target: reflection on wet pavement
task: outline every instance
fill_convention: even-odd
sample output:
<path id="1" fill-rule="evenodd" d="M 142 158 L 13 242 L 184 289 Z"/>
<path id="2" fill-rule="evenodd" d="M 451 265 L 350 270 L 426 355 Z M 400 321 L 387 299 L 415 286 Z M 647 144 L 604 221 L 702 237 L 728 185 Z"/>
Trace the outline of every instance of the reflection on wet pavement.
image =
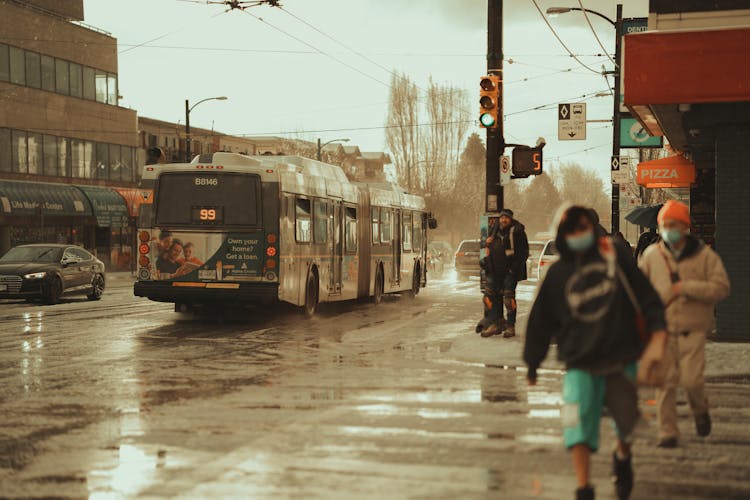
<path id="1" fill-rule="evenodd" d="M 170 306 L 135 299 L 125 290 L 111 292 L 95 307 L 76 301 L 44 309 L 18 304 L 7 306 L 0 318 L 0 407 L 3 417 L 0 438 L 0 496 L 62 496 L 100 498 L 146 497 L 401 498 L 562 498 L 571 493 L 568 458 L 560 447 L 560 371 L 553 366 L 540 371 L 539 385 L 529 388 L 519 358 L 522 339 L 482 339 L 471 332 L 479 310 L 476 281 L 459 283 L 446 279 L 425 290 L 415 302 L 391 298 L 380 306 L 352 304 L 324 309 L 319 317 L 306 323 L 296 312 L 262 313 L 258 311 L 199 317 L 172 314 Z M 534 285 L 523 284 L 518 291 L 522 309 L 533 296 Z M 595 466 L 606 471 L 606 456 Z"/>

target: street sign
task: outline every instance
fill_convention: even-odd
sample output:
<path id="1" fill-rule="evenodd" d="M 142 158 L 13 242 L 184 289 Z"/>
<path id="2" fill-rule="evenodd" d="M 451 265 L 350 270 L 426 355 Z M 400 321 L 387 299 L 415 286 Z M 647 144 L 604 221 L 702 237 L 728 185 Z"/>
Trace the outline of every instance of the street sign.
<path id="1" fill-rule="evenodd" d="M 613 184 L 627 184 L 630 179 L 630 174 L 629 170 L 630 166 L 630 158 L 627 156 L 611 156 L 611 180 Z"/>
<path id="2" fill-rule="evenodd" d="M 500 159 L 500 184 L 504 186 L 510 184 L 511 180 L 511 162 L 509 157 L 504 155 Z"/>
<path id="3" fill-rule="evenodd" d="M 586 140 L 586 103 L 566 103 L 558 105 L 558 140 Z"/>
<path id="4" fill-rule="evenodd" d="M 620 148 L 659 148 L 663 147 L 663 137 L 659 136 L 650 136 L 643 126 L 634 118 L 628 117 L 620 117 Z"/>

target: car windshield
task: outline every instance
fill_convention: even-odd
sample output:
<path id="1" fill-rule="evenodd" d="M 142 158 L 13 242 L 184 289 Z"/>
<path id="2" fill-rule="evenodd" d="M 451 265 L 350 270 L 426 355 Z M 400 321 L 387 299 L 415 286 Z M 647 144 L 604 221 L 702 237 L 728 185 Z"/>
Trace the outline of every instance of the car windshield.
<path id="1" fill-rule="evenodd" d="M 466 241 L 461 244 L 459 251 L 462 252 L 479 252 L 480 250 L 480 242 L 478 241 Z"/>
<path id="2" fill-rule="evenodd" d="M 545 249 L 544 255 L 547 256 L 557 255 L 558 253 L 556 246 L 556 244 L 554 241 L 550 241 L 546 248 Z"/>
<path id="3" fill-rule="evenodd" d="M 10 249 L 0 260 L 1 263 L 21 262 L 46 263 L 59 262 L 62 254 L 62 248 L 57 247 L 35 246 L 21 246 Z"/>

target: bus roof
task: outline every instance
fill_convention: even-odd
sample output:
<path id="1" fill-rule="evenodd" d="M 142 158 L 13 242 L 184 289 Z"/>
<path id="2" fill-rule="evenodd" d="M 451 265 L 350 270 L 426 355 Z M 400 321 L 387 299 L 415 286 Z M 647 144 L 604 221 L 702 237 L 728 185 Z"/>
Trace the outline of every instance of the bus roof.
<path id="1" fill-rule="evenodd" d="M 350 181 L 341 167 L 299 156 L 248 156 L 236 153 L 218 152 L 212 154 L 198 155 L 189 163 L 156 164 L 145 166 L 142 178 L 146 184 L 153 183 L 162 173 L 173 172 L 194 172 L 201 173 L 224 172 L 234 172 L 253 173 L 259 175 L 264 182 L 279 182 L 281 191 L 302 195 L 334 197 L 354 203 L 358 203 L 360 189 L 368 190 L 373 204 L 384 206 L 400 206 L 417 210 L 424 210 L 425 204 L 422 197 L 408 194 L 399 186 L 389 183 L 363 183 Z"/>

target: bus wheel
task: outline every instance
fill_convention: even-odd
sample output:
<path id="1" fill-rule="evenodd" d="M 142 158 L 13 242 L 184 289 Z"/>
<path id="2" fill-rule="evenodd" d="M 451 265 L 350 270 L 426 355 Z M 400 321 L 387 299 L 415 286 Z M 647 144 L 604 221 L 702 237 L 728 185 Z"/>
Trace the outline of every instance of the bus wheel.
<path id="1" fill-rule="evenodd" d="M 306 287 L 306 292 L 304 308 L 304 316 L 308 319 L 312 318 L 315 314 L 318 302 L 318 294 L 319 292 L 317 276 L 314 272 L 310 272 L 308 276 Z"/>
<path id="2" fill-rule="evenodd" d="M 412 282 L 412 288 L 409 290 L 408 295 L 411 298 L 416 298 L 420 290 L 421 274 L 421 269 L 419 264 L 415 265 Z"/>
<path id="3" fill-rule="evenodd" d="M 382 270 L 380 265 L 376 273 L 376 277 L 374 287 L 374 292 L 373 301 L 376 305 L 381 303 L 383 298 L 384 290 L 384 279 Z"/>

